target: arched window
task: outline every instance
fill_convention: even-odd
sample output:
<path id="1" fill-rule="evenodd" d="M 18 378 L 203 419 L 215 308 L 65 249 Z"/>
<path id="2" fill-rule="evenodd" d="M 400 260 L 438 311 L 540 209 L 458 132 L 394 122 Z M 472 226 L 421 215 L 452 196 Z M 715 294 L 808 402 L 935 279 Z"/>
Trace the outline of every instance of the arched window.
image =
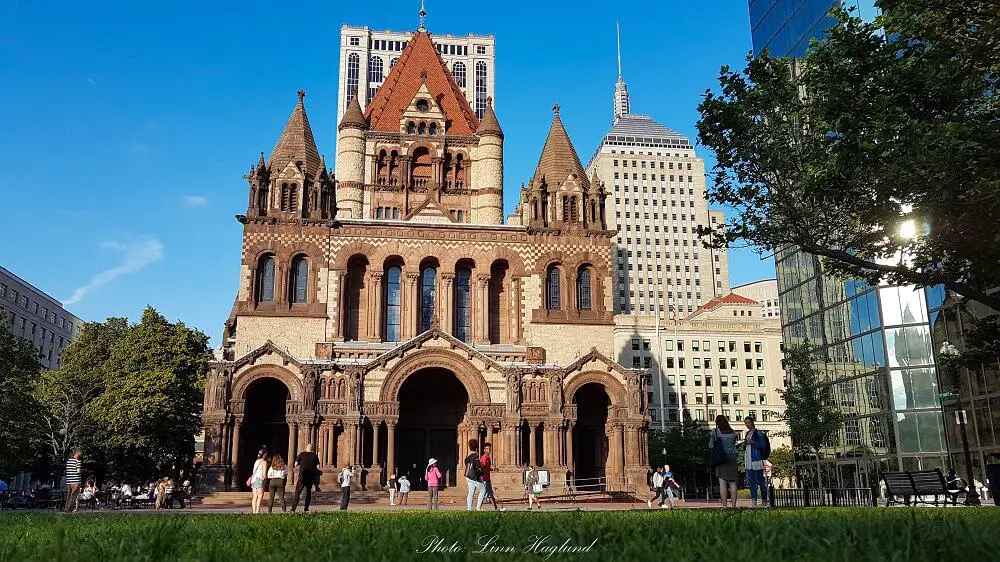
<path id="1" fill-rule="evenodd" d="M 384 314 L 385 320 L 385 341 L 399 341 L 400 337 L 400 300 L 401 278 L 401 268 L 398 266 L 391 266 L 386 270 L 385 277 L 385 310 Z"/>
<path id="2" fill-rule="evenodd" d="M 292 269 L 291 296 L 291 303 L 307 303 L 308 271 L 308 261 L 303 257 L 297 257 L 293 263 Z"/>
<path id="3" fill-rule="evenodd" d="M 356 53 L 350 53 L 348 56 L 347 68 L 346 101 L 348 104 L 357 96 L 359 83 L 360 61 L 359 55 Z"/>
<path id="4" fill-rule="evenodd" d="M 592 310 L 592 298 L 591 271 L 586 267 L 582 267 L 578 273 L 576 286 L 579 310 Z"/>
<path id="5" fill-rule="evenodd" d="M 426 126 L 425 122 L 421 122 L 418 126 L 418 134 L 423 136 L 426 132 Z"/>
<path id="6" fill-rule="evenodd" d="M 560 295 L 560 273 L 557 266 L 550 266 L 546 276 L 546 306 L 548 310 L 558 310 L 561 308 Z"/>
<path id="7" fill-rule="evenodd" d="M 563 220 L 566 222 L 579 222 L 579 217 L 578 198 L 575 196 L 565 196 L 563 199 Z"/>
<path id="8" fill-rule="evenodd" d="M 411 135 L 415 133 L 416 129 L 414 122 L 411 121 L 407 123 L 407 130 L 406 128 L 407 134 Z"/>
<path id="9" fill-rule="evenodd" d="M 485 61 L 477 61 L 475 67 L 475 111 L 478 118 L 482 120 L 487 104 L 487 69 Z"/>
<path id="10" fill-rule="evenodd" d="M 436 307 L 436 282 L 437 272 L 435 267 L 424 267 L 421 273 L 420 288 L 421 292 L 420 297 L 421 304 L 420 327 L 421 332 L 429 330 L 431 326 L 431 320 L 435 313 Z"/>
<path id="11" fill-rule="evenodd" d="M 258 303 L 274 302 L 275 276 L 275 259 L 271 256 L 266 256 L 261 261 L 258 267 L 257 276 L 257 285 L 256 290 Z"/>
<path id="12" fill-rule="evenodd" d="M 466 88 L 466 67 L 465 63 L 461 62 L 455 62 L 453 65 L 453 75 L 457 85 L 462 88 Z"/>
<path id="13" fill-rule="evenodd" d="M 370 87 L 374 86 L 373 91 L 383 80 L 383 75 L 384 63 L 382 57 L 373 55 L 370 58 L 368 73 L 368 79 Z"/>
<path id="14" fill-rule="evenodd" d="M 398 60 L 398 57 L 393 57 L 395 58 L 390 59 L 389 68 L 392 69 Z"/>
<path id="15" fill-rule="evenodd" d="M 437 134 L 437 124 L 432 122 L 429 126 L 429 134 L 433 136 Z"/>
<path id="16" fill-rule="evenodd" d="M 460 340 L 467 343 L 471 340 L 471 269 L 465 267 L 457 270 L 455 277 L 455 325 L 454 336 Z"/>

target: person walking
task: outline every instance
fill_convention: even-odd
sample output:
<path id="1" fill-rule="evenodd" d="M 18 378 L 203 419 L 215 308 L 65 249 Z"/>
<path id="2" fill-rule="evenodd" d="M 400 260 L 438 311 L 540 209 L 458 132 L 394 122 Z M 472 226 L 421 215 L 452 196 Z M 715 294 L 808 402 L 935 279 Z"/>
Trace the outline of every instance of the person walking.
<path id="1" fill-rule="evenodd" d="M 768 491 L 764 473 L 765 469 L 765 460 L 769 455 L 769 443 L 766 435 L 755 428 L 755 421 L 751 416 L 744 419 L 747 430 L 742 444 L 745 446 L 744 459 L 752 507 L 758 507 L 758 487 L 760 491 L 761 506 L 765 508 L 768 504 Z"/>
<path id="2" fill-rule="evenodd" d="M 669 465 L 664 465 L 663 469 L 662 490 L 662 495 L 659 507 L 671 509 L 676 506 L 676 500 L 679 494 L 680 487 L 674 479 Z"/>
<path id="3" fill-rule="evenodd" d="M 252 513 L 256 514 L 260 513 L 267 477 L 268 466 L 266 450 L 261 449 L 254 464 L 251 477 L 252 499 Z"/>
<path id="4" fill-rule="evenodd" d="M 388 476 L 387 482 L 387 486 L 389 494 L 389 505 L 392 506 L 396 505 L 395 502 L 395 496 L 397 484 L 396 475 L 393 473 Z"/>
<path id="5" fill-rule="evenodd" d="M 339 478 L 341 489 L 341 497 L 340 510 L 347 510 L 349 503 L 351 487 L 351 481 L 355 474 L 354 467 L 351 465 L 347 465 L 341 472 Z"/>
<path id="6" fill-rule="evenodd" d="M 436 465 L 437 459 L 431 457 L 428 462 L 427 468 L 425 472 L 425 478 L 428 488 L 428 502 L 427 504 L 428 510 L 438 510 L 439 492 L 442 476 L 440 471 Z"/>
<path id="7" fill-rule="evenodd" d="M 318 467 L 320 462 L 318 456 L 313 450 L 313 443 L 308 443 L 304 451 L 300 452 L 296 458 L 295 463 L 295 467 L 298 473 L 295 483 L 295 493 L 290 511 L 295 512 L 299 502 L 303 489 L 305 490 L 305 502 L 303 508 L 303 512 L 308 512 L 311 501 L 312 488 L 319 477 Z"/>
<path id="8" fill-rule="evenodd" d="M 480 462 L 483 472 L 481 480 L 482 480 L 486 497 L 492 501 L 495 511 L 505 511 L 505 508 L 501 508 L 498 504 L 493 486 L 491 481 L 492 461 L 492 448 L 491 443 L 487 442 L 483 444 L 483 453 L 480 458 Z"/>
<path id="9" fill-rule="evenodd" d="M 77 448 L 73 450 L 65 465 L 65 478 L 67 491 L 66 500 L 64 511 L 69 512 L 76 512 L 78 497 L 82 480 L 81 475 L 81 466 L 80 462 L 81 450 Z"/>
<path id="10" fill-rule="evenodd" d="M 533 501 L 537 508 L 541 510 L 541 506 L 539 498 L 542 493 L 543 487 L 539 482 L 539 477 L 537 468 L 533 466 L 529 466 L 525 473 L 525 488 L 528 504 L 528 509 L 530 512 Z"/>
<path id="11" fill-rule="evenodd" d="M 468 443 L 470 452 L 464 460 L 465 464 L 465 475 L 468 489 L 467 498 L 467 511 L 472 511 L 473 500 L 474 494 L 478 492 L 478 500 L 476 506 L 476 511 L 481 511 L 481 506 L 484 500 L 485 488 L 482 481 L 483 469 L 480 459 L 479 451 L 479 443 L 477 439 L 470 439 Z"/>
<path id="12" fill-rule="evenodd" d="M 652 500 L 659 500 L 659 505 L 663 507 L 663 489 L 664 471 L 663 467 L 657 467 L 656 471 L 652 474 L 651 485 L 654 493 L 653 497 L 647 500 L 647 507 L 652 509 Z"/>
<path id="13" fill-rule="evenodd" d="M 720 494 L 723 508 L 729 507 L 727 500 L 731 498 L 731 506 L 735 509 L 737 501 L 738 480 L 737 451 L 736 445 L 737 441 L 737 435 L 731 427 L 727 418 L 721 414 L 715 418 L 716 428 L 711 431 L 708 446 L 711 452 L 718 441 L 726 457 L 726 461 L 715 466 L 715 473 L 719 480 Z"/>
<path id="14" fill-rule="evenodd" d="M 285 499 L 284 498 L 287 479 L 287 467 L 281 455 L 276 453 L 271 460 L 271 464 L 267 472 L 269 496 L 268 512 L 271 513 L 273 509 L 276 494 L 281 501 L 281 511 L 286 511 Z"/>
<path id="15" fill-rule="evenodd" d="M 400 498 L 399 505 L 408 505 L 408 497 L 411 490 L 412 484 L 407 476 L 403 475 L 399 480 L 400 494 Z"/>

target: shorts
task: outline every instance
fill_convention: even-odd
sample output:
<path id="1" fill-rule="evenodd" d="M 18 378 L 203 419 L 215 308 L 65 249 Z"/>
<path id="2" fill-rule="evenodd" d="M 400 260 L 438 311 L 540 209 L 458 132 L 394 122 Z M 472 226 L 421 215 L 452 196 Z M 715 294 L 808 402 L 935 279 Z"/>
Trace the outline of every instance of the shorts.
<path id="1" fill-rule="evenodd" d="M 252 481 L 252 488 L 256 490 L 257 489 L 263 490 L 264 488 L 264 481 L 263 479 L 258 477 L 254 477 Z"/>
<path id="2" fill-rule="evenodd" d="M 494 491 L 491 482 L 487 480 L 484 482 L 485 494 L 484 499 L 489 498 L 495 498 Z"/>

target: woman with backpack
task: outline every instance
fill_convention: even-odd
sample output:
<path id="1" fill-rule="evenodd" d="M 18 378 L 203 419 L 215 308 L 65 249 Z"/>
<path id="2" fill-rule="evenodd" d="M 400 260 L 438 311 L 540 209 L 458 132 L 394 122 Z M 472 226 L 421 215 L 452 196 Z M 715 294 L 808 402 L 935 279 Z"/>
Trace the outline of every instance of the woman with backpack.
<path id="1" fill-rule="evenodd" d="M 715 471 L 719 481 L 720 496 L 723 508 L 729 507 L 727 500 L 731 498 L 731 506 L 735 509 L 737 501 L 738 481 L 737 450 L 737 435 L 731 427 L 727 418 L 722 415 L 718 415 L 715 420 L 716 428 L 711 431 L 708 446 L 710 453 L 711 464 L 715 467 Z"/>
<path id="2" fill-rule="evenodd" d="M 770 453 L 770 447 L 767 436 L 755 428 L 755 421 L 751 416 L 744 419 L 747 430 L 743 443 L 745 447 L 744 460 L 751 500 L 753 508 L 758 506 L 758 497 L 757 488 L 760 488 L 761 505 L 765 507 L 768 505 L 768 491 L 764 473 L 765 468 L 764 463 Z"/>
<path id="3" fill-rule="evenodd" d="M 468 456 L 464 459 L 465 465 L 465 475 L 468 489 L 467 500 L 467 511 L 472 511 L 474 493 L 478 491 L 478 499 L 476 507 L 476 511 L 481 511 L 481 507 L 485 497 L 485 486 L 482 480 L 483 470 L 479 454 L 479 443 L 477 439 L 470 439 L 468 444 L 470 452 Z"/>

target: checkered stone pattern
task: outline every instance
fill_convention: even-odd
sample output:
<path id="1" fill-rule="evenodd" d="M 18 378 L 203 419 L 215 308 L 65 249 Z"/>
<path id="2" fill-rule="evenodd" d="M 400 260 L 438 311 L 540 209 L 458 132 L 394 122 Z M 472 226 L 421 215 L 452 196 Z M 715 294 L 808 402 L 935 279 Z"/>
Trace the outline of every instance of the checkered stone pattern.
<path id="1" fill-rule="evenodd" d="M 327 250 L 328 232 L 322 232 L 327 229 L 308 227 L 298 227 L 291 225 L 279 225 L 265 230 L 248 230 L 244 235 L 242 245 L 242 254 L 247 262 L 253 260 L 254 247 L 265 245 L 272 249 L 282 257 L 280 253 L 289 253 L 296 250 L 306 250 L 310 248 L 320 248 L 325 254 L 321 256 L 309 256 L 314 259 L 329 260 L 329 254 Z M 309 232 L 303 232 L 307 228 Z"/>

